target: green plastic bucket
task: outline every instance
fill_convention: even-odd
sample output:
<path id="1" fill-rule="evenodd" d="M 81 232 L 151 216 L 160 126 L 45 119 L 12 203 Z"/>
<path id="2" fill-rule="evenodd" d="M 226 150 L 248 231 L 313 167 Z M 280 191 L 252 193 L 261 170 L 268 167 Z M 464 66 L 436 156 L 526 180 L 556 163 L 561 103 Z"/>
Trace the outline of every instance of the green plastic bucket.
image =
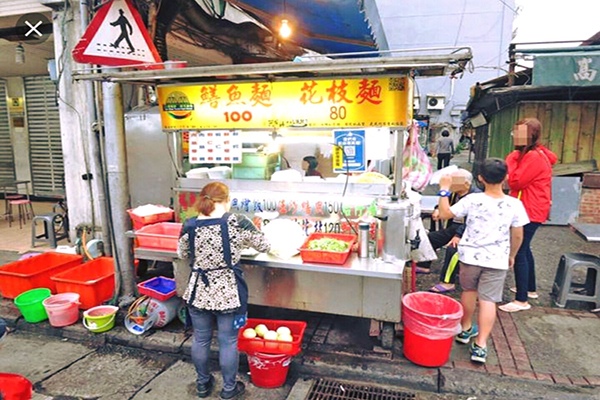
<path id="1" fill-rule="evenodd" d="M 34 289 L 24 292 L 14 299 L 14 303 L 20 311 L 26 321 L 30 323 L 36 323 L 48 319 L 48 315 L 44 306 L 43 301 L 51 296 L 51 292 L 50 289 L 44 288 L 37 288 L 39 289 Z"/>
<path id="2" fill-rule="evenodd" d="M 103 305 L 101 306 L 94 307 L 84 312 L 83 317 L 83 325 L 92 332 L 97 333 L 105 332 L 113 328 L 115 324 L 116 315 L 119 309 L 119 307 Z"/>

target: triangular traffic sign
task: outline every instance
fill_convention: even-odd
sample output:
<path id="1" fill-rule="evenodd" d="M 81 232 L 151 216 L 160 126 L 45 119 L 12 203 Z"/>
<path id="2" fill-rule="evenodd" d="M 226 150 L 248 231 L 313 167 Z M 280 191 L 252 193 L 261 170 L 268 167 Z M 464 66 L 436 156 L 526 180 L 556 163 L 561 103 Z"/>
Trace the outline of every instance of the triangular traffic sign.
<path id="1" fill-rule="evenodd" d="M 72 52 L 73 57 L 76 62 L 111 66 L 132 65 L 148 63 L 158 63 L 162 61 L 145 27 L 141 17 L 130 0 L 112 0 L 99 10 L 84 34 Z"/>

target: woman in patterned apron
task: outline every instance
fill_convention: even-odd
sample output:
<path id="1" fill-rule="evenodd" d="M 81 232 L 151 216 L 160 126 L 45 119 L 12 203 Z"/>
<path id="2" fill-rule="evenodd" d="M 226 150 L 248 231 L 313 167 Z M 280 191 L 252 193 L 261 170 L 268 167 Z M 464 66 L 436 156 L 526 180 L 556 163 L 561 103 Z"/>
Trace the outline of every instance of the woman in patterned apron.
<path id="1" fill-rule="evenodd" d="M 192 359 L 198 374 L 197 383 L 198 396 L 204 398 L 209 396 L 214 385 L 214 379 L 209 371 L 209 356 L 213 330 L 213 322 L 215 318 L 218 327 L 219 359 L 224 381 L 224 385 L 220 395 L 222 399 L 231 399 L 244 392 L 244 384 L 236 379 L 239 361 L 237 346 L 238 331 L 246 322 L 248 290 L 240 265 L 241 250 L 250 247 L 262 252 L 269 251 L 269 244 L 262 233 L 246 217 L 229 213 L 230 206 L 229 189 L 224 183 L 214 182 L 203 187 L 195 206 L 199 213 L 198 217 L 190 219 L 184 224 L 178 246 L 178 254 L 180 258 L 189 260 L 192 270 L 189 282 L 183 298 L 188 305 L 189 313 L 194 331 L 194 338 L 192 346 Z"/>

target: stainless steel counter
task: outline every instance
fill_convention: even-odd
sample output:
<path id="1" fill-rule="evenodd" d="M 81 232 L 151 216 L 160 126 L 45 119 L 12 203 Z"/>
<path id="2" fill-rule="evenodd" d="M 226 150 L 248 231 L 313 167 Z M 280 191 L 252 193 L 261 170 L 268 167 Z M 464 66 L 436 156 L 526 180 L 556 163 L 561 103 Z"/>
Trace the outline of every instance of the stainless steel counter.
<path id="1" fill-rule="evenodd" d="M 323 264 L 313 263 L 304 263 L 299 255 L 283 260 L 272 255 L 263 253 L 253 257 L 242 257 L 242 264 L 254 265 L 267 267 L 326 273 L 358 276 L 401 280 L 404 269 L 404 263 L 397 265 L 389 263 L 385 263 L 381 260 L 367 259 L 362 259 L 358 257 L 356 253 L 352 253 L 347 261 L 344 265 Z"/>
<path id="2" fill-rule="evenodd" d="M 390 323 L 398 323 L 401 319 L 401 301 L 403 293 L 403 279 L 404 263 L 396 265 L 370 259 L 360 259 L 354 252 L 345 265 L 303 263 L 299 255 L 287 260 L 282 260 L 270 255 L 260 254 L 255 257 L 243 257 L 241 261 L 249 288 L 249 304 L 369 318 Z M 174 251 L 166 251 L 144 248 L 137 248 L 134 253 L 136 258 L 173 262 L 176 269 L 181 263 Z"/>
<path id="3" fill-rule="evenodd" d="M 261 253 L 256 256 L 250 257 L 242 257 L 241 263 L 247 265 L 253 265 L 266 267 L 334 274 L 349 275 L 378 278 L 402 280 L 404 268 L 404 262 L 400 265 L 385 263 L 380 259 L 363 259 L 358 257 L 356 253 L 352 253 L 346 263 L 342 265 L 310 263 L 304 263 L 299 254 L 289 259 L 281 259 L 275 256 L 269 254 Z M 135 248 L 135 258 L 170 262 L 176 259 L 177 255 L 175 251 L 168 251 L 156 249 L 144 248 Z"/>

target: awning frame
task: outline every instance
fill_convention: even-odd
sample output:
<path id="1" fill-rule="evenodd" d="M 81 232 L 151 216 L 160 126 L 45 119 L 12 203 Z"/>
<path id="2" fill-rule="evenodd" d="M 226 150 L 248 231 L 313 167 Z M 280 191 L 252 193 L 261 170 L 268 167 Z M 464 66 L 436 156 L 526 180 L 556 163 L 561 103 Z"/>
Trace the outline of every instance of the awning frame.
<path id="1" fill-rule="evenodd" d="M 405 56 L 335 59 L 293 62 L 282 62 L 251 64 L 223 65 L 195 67 L 176 69 L 121 70 L 117 68 L 103 69 L 100 73 L 93 69 L 74 70 L 72 74 L 74 80 L 78 81 L 89 80 L 113 82 L 146 84 L 215 81 L 224 82 L 243 79 L 272 80 L 291 78 L 299 78 L 365 75 L 378 75 L 400 73 L 412 73 L 416 76 L 441 76 L 448 73 L 457 74 L 465 70 L 467 64 L 473 58 L 471 47 L 454 47 L 452 48 L 432 48 L 389 51 L 385 53 L 402 52 L 413 53 L 439 51 L 441 54 L 413 54 Z"/>

